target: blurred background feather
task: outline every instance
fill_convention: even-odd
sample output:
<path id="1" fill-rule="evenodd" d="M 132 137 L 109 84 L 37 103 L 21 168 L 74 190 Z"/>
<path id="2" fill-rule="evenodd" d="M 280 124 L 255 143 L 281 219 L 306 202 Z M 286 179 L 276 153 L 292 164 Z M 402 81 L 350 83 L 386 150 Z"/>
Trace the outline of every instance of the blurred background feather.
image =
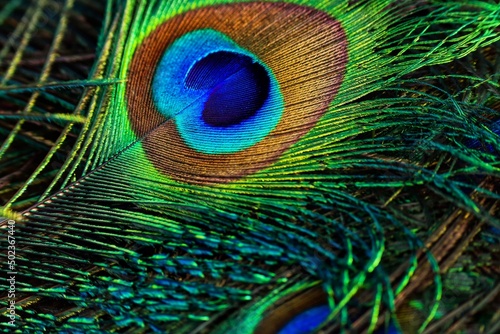
<path id="1" fill-rule="evenodd" d="M 2 0 L 0 8 L 0 217 L 16 219 L 16 325 L 1 320 L 4 332 L 123 333 L 342 333 L 498 333 L 500 329 L 500 225 L 498 215 L 500 176 L 500 5 L 495 1 L 294 0 L 289 2 L 80 0 Z M 6 232 L 2 236 L 2 277 L 8 277 Z M 1 309 L 7 316 L 7 282 L 2 278 Z"/>

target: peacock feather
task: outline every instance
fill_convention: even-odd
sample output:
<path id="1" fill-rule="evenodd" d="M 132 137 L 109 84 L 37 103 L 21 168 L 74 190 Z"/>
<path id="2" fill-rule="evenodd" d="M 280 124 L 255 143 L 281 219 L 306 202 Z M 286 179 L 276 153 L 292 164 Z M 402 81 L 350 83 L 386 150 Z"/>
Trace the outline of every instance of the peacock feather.
<path id="1" fill-rule="evenodd" d="M 495 333 L 500 332 L 500 218 L 500 5 L 495 0 L 296 0 L 270 1 L 200 0 L 3 0 L 0 9 L 0 215 L 2 219 L 1 331 L 19 333 L 239 333 L 244 334 L 341 333 Z"/>

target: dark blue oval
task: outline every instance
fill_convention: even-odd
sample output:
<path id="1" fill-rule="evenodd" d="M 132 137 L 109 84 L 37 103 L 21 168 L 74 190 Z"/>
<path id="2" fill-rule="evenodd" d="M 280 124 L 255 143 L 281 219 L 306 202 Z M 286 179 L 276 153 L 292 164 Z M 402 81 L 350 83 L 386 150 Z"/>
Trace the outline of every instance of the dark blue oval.
<path id="1" fill-rule="evenodd" d="M 280 330 L 278 334 L 306 334 L 313 333 L 316 328 L 324 322 L 327 318 L 331 311 L 328 305 L 321 305 L 309 309 L 297 315 L 291 320 Z"/>

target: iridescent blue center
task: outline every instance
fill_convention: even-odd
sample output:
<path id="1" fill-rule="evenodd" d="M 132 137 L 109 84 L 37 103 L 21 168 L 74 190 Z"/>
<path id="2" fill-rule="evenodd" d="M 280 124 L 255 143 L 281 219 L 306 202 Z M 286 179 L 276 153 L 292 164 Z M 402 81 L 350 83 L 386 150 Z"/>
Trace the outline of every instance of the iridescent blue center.
<path id="1" fill-rule="evenodd" d="M 309 309 L 297 315 L 291 320 L 280 330 L 278 334 L 309 334 L 314 332 L 314 330 L 326 320 L 331 311 L 328 305 L 321 305 Z"/>
<path id="2" fill-rule="evenodd" d="M 202 114 L 202 119 L 206 124 L 214 126 L 225 127 L 238 124 L 255 115 L 268 98 L 270 81 L 266 71 L 260 64 L 256 63 L 248 56 L 222 51 L 209 54 L 209 55 L 199 61 L 192 67 L 185 80 L 186 87 L 199 90 L 210 90 L 208 99 L 206 100 Z"/>
<path id="3" fill-rule="evenodd" d="M 282 116 L 284 104 L 278 83 L 272 72 L 257 56 L 238 45 L 226 35 L 211 29 L 204 29 L 190 32 L 175 40 L 164 53 L 156 69 L 152 87 L 153 100 L 158 111 L 168 119 L 173 119 L 180 135 L 188 146 L 199 152 L 207 154 L 224 154 L 238 152 L 254 145 L 263 139 L 276 127 Z"/>

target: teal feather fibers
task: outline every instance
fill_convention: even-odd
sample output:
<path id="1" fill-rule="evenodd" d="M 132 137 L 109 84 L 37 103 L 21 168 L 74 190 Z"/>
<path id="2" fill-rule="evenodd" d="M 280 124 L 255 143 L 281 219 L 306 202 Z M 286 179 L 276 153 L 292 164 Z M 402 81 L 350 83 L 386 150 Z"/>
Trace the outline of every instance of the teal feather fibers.
<path id="1" fill-rule="evenodd" d="M 15 297 L 8 297 L 9 283 L 2 278 L 0 331 L 23 333 L 292 333 L 296 332 L 439 333 L 495 333 L 500 329 L 495 301 L 500 292 L 499 250 L 500 112 L 500 7 L 495 1 L 393 0 L 336 0 L 242 1 L 220 0 L 172 1 L 8 0 L 0 12 L 0 216 L 15 221 L 16 275 Z M 8 278 L 8 219 L 1 221 L 2 277 Z M 15 302 L 15 315 L 11 323 L 9 304 Z"/>

